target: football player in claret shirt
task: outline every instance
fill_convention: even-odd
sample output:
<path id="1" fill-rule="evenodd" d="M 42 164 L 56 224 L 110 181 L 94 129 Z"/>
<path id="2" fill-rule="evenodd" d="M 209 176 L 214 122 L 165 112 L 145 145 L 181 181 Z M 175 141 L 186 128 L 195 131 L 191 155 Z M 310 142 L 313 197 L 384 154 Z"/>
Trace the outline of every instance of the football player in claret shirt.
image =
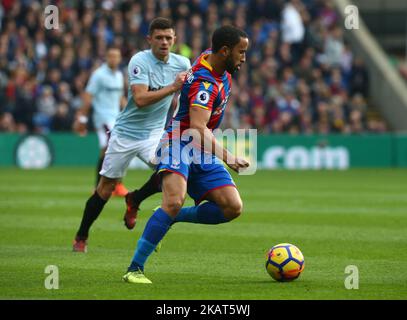
<path id="1" fill-rule="evenodd" d="M 239 193 L 229 173 L 223 165 L 222 160 L 236 173 L 250 165 L 246 160 L 236 157 L 218 143 L 212 132 L 221 122 L 231 90 L 231 73 L 237 71 L 245 61 L 249 42 L 246 33 L 231 26 L 224 26 L 215 30 L 212 39 L 212 48 L 201 55 L 188 73 L 181 90 L 179 109 L 163 137 L 158 152 L 160 158 L 157 170 L 161 179 L 162 193 L 162 203 L 148 221 L 141 237 L 138 241 L 135 253 L 127 272 L 123 277 L 124 281 L 132 283 L 152 283 L 144 274 L 145 262 L 174 223 L 181 222 L 208 224 L 226 223 L 236 218 L 241 214 L 243 206 Z M 182 208 L 187 192 L 195 201 L 195 206 Z M 198 150 L 203 152 L 193 152 Z"/>

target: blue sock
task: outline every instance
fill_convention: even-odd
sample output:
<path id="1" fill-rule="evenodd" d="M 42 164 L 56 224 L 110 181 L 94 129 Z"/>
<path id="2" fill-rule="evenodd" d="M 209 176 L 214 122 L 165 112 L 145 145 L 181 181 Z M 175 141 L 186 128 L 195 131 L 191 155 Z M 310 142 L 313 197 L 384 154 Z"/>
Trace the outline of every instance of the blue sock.
<path id="1" fill-rule="evenodd" d="M 127 271 L 134 271 L 138 269 L 144 270 L 144 265 L 147 259 L 155 249 L 157 245 L 165 235 L 173 221 L 173 219 L 163 210 L 159 207 L 150 218 L 147 223 L 144 230 L 142 236 L 137 243 L 137 248 L 131 263 Z"/>
<path id="2" fill-rule="evenodd" d="M 222 211 L 218 205 L 213 202 L 209 201 L 201 205 L 192 207 L 188 207 L 182 208 L 174 220 L 174 222 L 186 222 L 202 224 L 218 224 L 222 223 L 229 222 L 224 216 Z"/>

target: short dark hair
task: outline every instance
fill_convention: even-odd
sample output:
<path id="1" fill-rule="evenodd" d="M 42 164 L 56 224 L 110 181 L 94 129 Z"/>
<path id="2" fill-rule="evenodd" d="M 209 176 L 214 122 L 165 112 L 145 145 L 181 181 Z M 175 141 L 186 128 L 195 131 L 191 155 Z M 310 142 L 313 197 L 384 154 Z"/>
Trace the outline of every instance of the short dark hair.
<path id="1" fill-rule="evenodd" d="M 212 52 L 215 53 L 219 51 L 224 45 L 232 49 L 235 46 L 239 43 L 241 38 L 248 38 L 248 35 L 243 31 L 239 29 L 229 25 L 223 26 L 215 30 L 212 37 Z"/>
<path id="2" fill-rule="evenodd" d="M 160 30 L 167 29 L 174 29 L 173 23 L 172 20 L 166 18 L 160 17 L 159 17 L 152 20 L 149 26 L 149 35 L 153 35 L 152 34 L 156 29 Z"/>
<path id="3" fill-rule="evenodd" d="M 106 51 L 107 52 L 111 50 L 117 50 L 121 51 L 121 48 L 119 46 L 112 44 L 111 44 L 107 46 Z"/>

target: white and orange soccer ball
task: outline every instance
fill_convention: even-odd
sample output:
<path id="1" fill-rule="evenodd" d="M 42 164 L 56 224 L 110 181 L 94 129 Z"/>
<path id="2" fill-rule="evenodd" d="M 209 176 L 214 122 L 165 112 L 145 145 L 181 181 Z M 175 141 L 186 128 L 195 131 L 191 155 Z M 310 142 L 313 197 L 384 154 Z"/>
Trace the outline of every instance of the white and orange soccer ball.
<path id="1" fill-rule="evenodd" d="M 276 245 L 271 248 L 267 254 L 266 261 L 266 269 L 272 278 L 278 281 L 291 281 L 298 278 L 303 270 L 305 265 L 304 257 L 300 250 L 294 245 L 287 243 L 282 243 Z"/>

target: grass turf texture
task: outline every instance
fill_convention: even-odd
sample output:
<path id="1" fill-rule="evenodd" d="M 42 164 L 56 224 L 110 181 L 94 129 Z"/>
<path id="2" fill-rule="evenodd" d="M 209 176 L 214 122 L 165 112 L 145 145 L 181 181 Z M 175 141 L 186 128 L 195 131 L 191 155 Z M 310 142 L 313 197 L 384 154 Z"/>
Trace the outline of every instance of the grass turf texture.
<path id="1" fill-rule="evenodd" d="M 92 191 L 94 168 L 55 168 L 43 171 L 26 171 L 2 168 L 0 172 L 1 181 L 0 192 L 0 299 L 407 299 L 407 170 L 371 169 L 340 171 L 259 171 L 253 176 L 234 176 L 244 202 L 244 214 L 237 220 L 227 224 L 211 226 L 180 223 L 174 226 L 166 236 L 160 253 L 152 255 L 146 266 L 146 275 L 153 281 L 153 285 L 134 285 L 123 283 L 121 279 L 132 257 L 135 245 L 153 208 L 160 203 L 160 194 L 145 201 L 135 230 L 129 232 L 123 225 L 124 204 L 122 199 L 112 198 L 91 230 L 88 254 L 72 253 L 71 243 L 80 222 L 85 201 Z M 305 270 L 298 280 L 288 283 L 277 283 L 265 271 L 265 253 L 271 246 L 282 242 L 293 243 L 301 249 L 305 257 Z M 60 281 L 58 290 L 47 290 L 44 286 L 46 275 L 44 271 L 47 265 L 58 265 Z M 359 290 L 347 290 L 344 285 L 346 265 L 356 265 L 359 269 Z M 139 186 L 150 176 L 150 171 L 129 171 L 125 181 L 127 186 Z"/>

